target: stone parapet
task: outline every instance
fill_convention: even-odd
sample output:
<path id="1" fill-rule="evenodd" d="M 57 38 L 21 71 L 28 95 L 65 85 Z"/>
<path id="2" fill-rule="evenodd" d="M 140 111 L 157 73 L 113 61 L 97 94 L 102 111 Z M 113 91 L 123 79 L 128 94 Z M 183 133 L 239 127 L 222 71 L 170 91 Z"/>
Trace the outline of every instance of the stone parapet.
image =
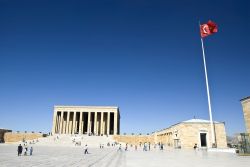
<path id="1" fill-rule="evenodd" d="M 43 134 L 39 133 L 14 133 L 8 132 L 4 134 L 4 139 L 5 143 L 9 143 L 23 141 L 23 140 L 27 141 L 28 140 L 32 140 L 37 139 L 43 137 Z"/>
<path id="2" fill-rule="evenodd" d="M 115 141 L 120 142 L 136 145 L 139 145 L 141 142 L 141 144 L 146 143 L 150 143 L 154 144 L 154 139 L 152 135 L 114 135 L 113 138 Z"/>

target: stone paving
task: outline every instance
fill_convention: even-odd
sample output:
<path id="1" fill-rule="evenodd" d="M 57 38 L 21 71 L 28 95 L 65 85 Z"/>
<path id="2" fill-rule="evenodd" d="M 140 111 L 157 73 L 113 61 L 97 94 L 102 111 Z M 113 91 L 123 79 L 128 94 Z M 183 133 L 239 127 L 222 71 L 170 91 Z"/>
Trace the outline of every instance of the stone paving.
<path id="1" fill-rule="evenodd" d="M 132 167 L 195 167 L 250 167 L 250 157 L 244 156 L 238 156 L 235 154 L 229 153 L 207 152 L 208 151 L 182 150 L 168 149 L 163 151 L 156 149 L 149 151 L 143 151 L 139 148 L 136 152 L 132 147 L 127 151 L 120 151 L 116 148 L 106 148 L 102 149 L 98 148 L 89 148 L 89 153 L 91 154 L 84 155 L 83 147 L 78 146 L 74 147 L 50 146 L 38 146 L 34 145 L 34 149 L 33 156 L 17 156 L 17 145 L 0 144 L 0 166 L 3 167 L 41 167 L 43 166 L 50 167 L 54 166 L 59 167 Z"/>

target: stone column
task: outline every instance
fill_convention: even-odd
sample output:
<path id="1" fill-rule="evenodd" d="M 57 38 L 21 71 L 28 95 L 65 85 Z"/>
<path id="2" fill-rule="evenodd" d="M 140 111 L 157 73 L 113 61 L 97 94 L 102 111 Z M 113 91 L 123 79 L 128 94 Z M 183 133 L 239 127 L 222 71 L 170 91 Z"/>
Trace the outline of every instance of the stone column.
<path id="1" fill-rule="evenodd" d="M 108 112 L 107 115 L 107 134 L 110 135 L 110 112 Z"/>
<path id="2" fill-rule="evenodd" d="M 56 133 L 60 133 L 60 117 L 61 116 L 57 115 L 57 126 L 56 124 L 57 128 Z M 57 113 L 58 113 L 58 112 L 57 111 Z"/>
<path id="3" fill-rule="evenodd" d="M 53 117 L 53 121 L 52 132 L 51 130 L 52 134 L 55 134 L 56 130 L 56 126 L 57 120 L 56 122 L 57 118 L 57 113 L 58 112 L 54 111 Z"/>
<path id="4" fill-rule="evenodd" d="M 82 118 L 82 134 L 84 134 L 84 122 L 85 124 L 84 116 L 84 112 L 82 112 L 83 117 Z"/>
<path id="5" fill-rule="evenodd" d="M 94 123 L 94 132 L 96 136 L 97 134 L 97 112 L 95 112 Z"/>
<path id="6" fill-rule="evenodd" d="M 100 122 L 101 126 L 100 133 L 103 134 L 104 134 L 103 131 L 103 112 L 101 112 L 101 118 Z"/>
<path id="7" fill-rule="evenodd" d="M 88 112 L 88 122 L 87 127 L 88 125 L 87 130 L 88 135 L 91 131 L 91 124 L 90 119 L 91 121 L 90 117 L 91 119 L 91 112 Z"/>
<path id="8" fill-rule="evenodd" d="M 67 133 L 66 132 L 66 125 L 67 121 L 66 123 L 67 118 L 65 121 L 63 116 L 63 118 L 63 134 Z M 64 111 L 64 115 L 66 115 L 66 113 L 68 112 Z"/>
<path id="9" fill-rule="evenodd" d="M 117 135 L 117 112 L 114 112 L 114 135 Z"/>
<path id="10" fill-rule="evenodd" d="M 76 112 L 74 110 L 73 115 L 73 121 L 72 134 L 75 134 L 75 128 L 76 116 Z"/>
<path id="11" fill-rule="evenodd" d="M 66 129 L 66 134 L 69 134 L 69 124 L 70 112 L 67 112 L 67 116 Z"/>
<path id="12" fill-rule="evenodd" d="M 58 133 L 58 115 L 56 113 L 56 117 L 55 128 L 55 133 Z"/>
<path id="13" fill-rule="evenodd" d="M 59 133 L 62 134 L 63 132 L 63 116 L 64 112 L 62 110 L 61 113 L 60 124 L 60 128 Z"/>
<path id="14" fill-rule="evenodd" d="M 82 114 L 83 114 L 80 110 L 80 114 L 79 125 L 79 134 L 82 134 Z"/>

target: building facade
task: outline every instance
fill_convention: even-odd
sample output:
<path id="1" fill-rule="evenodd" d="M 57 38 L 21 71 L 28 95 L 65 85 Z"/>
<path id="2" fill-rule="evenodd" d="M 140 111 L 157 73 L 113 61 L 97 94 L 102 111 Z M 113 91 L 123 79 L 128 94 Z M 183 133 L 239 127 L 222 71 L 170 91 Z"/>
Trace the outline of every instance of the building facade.
<path id="1" fill-rule="evenodd" d="M 211 148 L 212 146 L 211 135 L 210 120 L 192 119 L 190 120 L 184 121 L 176 124 L 164 129 L 154 132 L 149 135 L 120 135 L 114 136 L 114 139 L 119 142 L 122 142 L 136 145 L 145 143 L 145 142 L 153 144 L 158 144 L 160 143 L 170 147 L 177 148 L 193 148 L 196 143 L 199 148 Z M 225 126 L 223 122 L 214 122 L 216 144 L 218 148 L 227 148 L 227 144 Z"/>
<path id="2" fill-rule="evenodd" d="M 120 116 L 119 109 L 118 107 L 108 106 L 54 106 L 54 114 L 53 119 L 52 134 L 82 134 L 105 135 L 118 135 L 120 132 Z"/>
<path id="3" fill-rule="evenodd" d="M 243 111 L 245 122 L 246 129 L 247 133 L 250 133 L 250 96 L 245 98 L 244 98 L 240 100 L 242 105 Z"/>
<path id="4" fill-rule="evenodd" d="M 166 145 L 171 146 L 175 148 L 193 148 L 196 143 L 199 148 L 205 147 L 203 148 L 211 148 L 212 146 L 211 134 L 210 121 L 208 120 L 196 119 L 192 119 L 190 120 L 184 121 L 171 126 L 168 128 L 158 131 L 154 133 L 154 138 L 156 143 L 162 143 Z M 227 144 L 225 126 L 223 122 L 215 122 L 214 120 L 215 142 L 217 147 L 220 148 L 226 148 Z"/>

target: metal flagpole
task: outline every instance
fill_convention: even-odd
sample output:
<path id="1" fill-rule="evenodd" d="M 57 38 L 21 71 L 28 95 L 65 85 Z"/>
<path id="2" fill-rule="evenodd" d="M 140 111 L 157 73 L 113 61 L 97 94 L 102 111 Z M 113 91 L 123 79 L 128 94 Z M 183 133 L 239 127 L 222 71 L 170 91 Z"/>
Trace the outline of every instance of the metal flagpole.
<path id="1" fill-rule="evenodd" d="M 215 141 L 214 126 L 212 116 L 211 105 L 210 96 L 209 87 L 207 73 L 206 65 L 205 54 L 204 50 L 203 39 L 201 38 L 202 49 L 203 55 L 204 68 L 205 72 L 206 84 L 207 91 L 208 103 L 209 110 L 210 124 L 212 136 L 212 147 L 217 146 L 215 145 Z"/>

